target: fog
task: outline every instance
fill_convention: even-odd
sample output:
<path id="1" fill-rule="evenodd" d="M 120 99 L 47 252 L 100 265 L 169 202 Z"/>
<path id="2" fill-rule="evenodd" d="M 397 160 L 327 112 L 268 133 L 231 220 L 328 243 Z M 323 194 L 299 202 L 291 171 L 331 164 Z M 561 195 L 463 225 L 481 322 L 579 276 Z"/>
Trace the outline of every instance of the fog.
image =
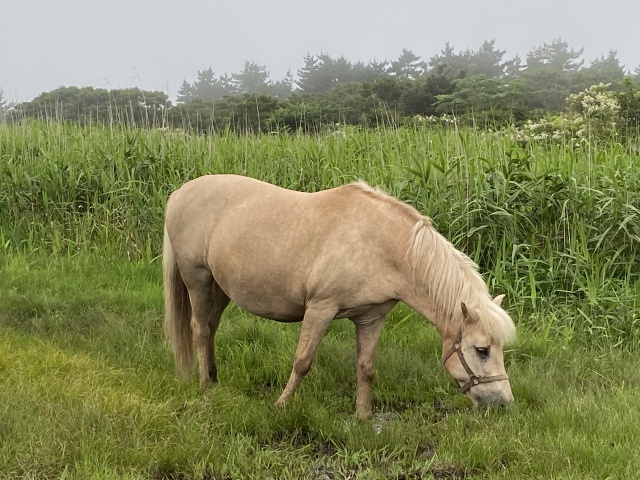
<path id="1" fill-rule="evenodd" d="M 336 1 L 274 0 L 270 1 L 142 0 L 2 0 L 0 32 L 0 88 L 5 99 L 13 102 L 29 100 L 41 93 L 62 86 L 113 88 L 137 87 L 147 90 L 163 90 L 174 100 L 183 80 L 194 81 L 197 71 L 211 66 L 216 74 L 240 72 L 246 59 L 266 66 L 272 80 L 284 77 L 289 68 L 294 75 L 304 64 L 303 55 L 325 52 L 333 56 L 344 55 L 349 61 L 389 60 L 397 58 L 403 48 L 408 48 L 426 60 L 439 53 L 447 41 L 458 50 L 476 49 L 486 40 L 495 39 L 497 48 L 507 50 L 505 59 L 520 54 L 523 58 L 534 48 L 559 36 L 576 50 L 584 48 L 585 65 L 614 49 L 627 70 L 632 71 L 640 65 L 640 30 L 636 27 L 640 16 L 640 3 L 635 0 L 612 0 L 605 3 L 586 0 L 581 2 L 540 0 L 535 2 L 504 0 L 433 2 L 422 0 L 368 0 Z"/>

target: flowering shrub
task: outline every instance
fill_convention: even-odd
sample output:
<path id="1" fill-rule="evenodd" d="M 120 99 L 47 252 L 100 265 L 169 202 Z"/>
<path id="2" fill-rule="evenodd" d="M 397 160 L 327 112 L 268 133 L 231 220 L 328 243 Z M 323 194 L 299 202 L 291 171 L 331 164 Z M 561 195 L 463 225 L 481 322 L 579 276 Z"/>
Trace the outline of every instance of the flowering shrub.
<path id="1" fill-rule="evenodd" d="M 600 83 L 578 93 L 569 95 L 567 102 L 570 111 L 576 115 L 581 115 L 587 120 L 587 124 L 593 134 L 600 138 L 615 138 L 618 134 L 622 121 L 620 114 L 620 106 L 616 94 L 608 90 L 609 84 Z"/>
<path id="2" fill-rule="evenodd" d="M 620 115 L 620 105 L 614 92 L 608 90 L 609 85 L 601 83 L 592 86 L 583 91 L 567 96 L 568 112 L 540 119 L 536 121 L 529 120 L 521 127 L 514 127 L 508 131 L 514 139 L 522 143 L 533 141 L 574 146 L 578 147 L 590 140 L 603 140 L 617 137 L 622 119 Z"/>
<path id="3" fill-rule="evenodd" d="M 555 115 L 557 116 L 546 117 L 535 121 L 529 120 L 520 127 L 514 127 L 508 130 L 513 139 L 521 143 L 526 143 L 531 141 L 535 141 L 539 143 L 570 145 L 577 147 L 586 141 L 586 130 L 584 117 L 578 116 Z"/>
<path id="4" fill-rule="evenodd" d="M 449 114 L 444 114 L 439 116 L 432 115 L 426 116 L 416 115 L 412 117 L 413 121 L 417 124 L 425 124 L 443 126 L 457 126 L 457 120 L 456 116 Z"/>
<path id="5" fill-rule="evenodd" d="M 533 142 L 551 145 L 569 146 L 576 148 L 597 142 L 613 140 L 617 142 L 623 142 L 640 134 L 640 89 L 628 78 L 623 84 L 624 89 L 619 92 L 609 90 L 610 84 L 599 83 L 577 93 L 571 94 L 566 98 L 567 111 L 559 114 L 551 114 L 535 120 L 531 119 L 519 126 L 507 126 L 495 132 L 499 136 L 507 136 L 522 144 Z M 470 122 L 468 116 L 444 114 L 440 116 L 431 115 L 427 116 L 416 115 L 405 119 L 405 124 L 441 126 L 451 128 L 466 124 L 475 125 L 473 116 Z"/>
<path id="6" fill-rule="evenodd" d="M 615 93 L 608 90 L 609 84 L 600 83 L 592 86 L 581 92 L 569 95 L 566 100 L 570 111 L 580 115 L 584 115 L 590 118 L 615 119 L 618 117 L 620 106 Z"/>

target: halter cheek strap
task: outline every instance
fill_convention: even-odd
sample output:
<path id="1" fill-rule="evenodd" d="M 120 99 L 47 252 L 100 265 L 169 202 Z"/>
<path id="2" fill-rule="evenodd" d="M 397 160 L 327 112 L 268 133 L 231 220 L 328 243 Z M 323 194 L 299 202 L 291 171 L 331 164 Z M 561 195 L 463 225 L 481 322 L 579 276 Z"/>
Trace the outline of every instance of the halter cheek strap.
<path id="1" fill-rule="evenodd" d="M 491 383 L 489 382 L 508 380 L 508 374 L 503 374 L 491 376 L 477 376 L 470 367 L 466 361 L 462 352 L 461 342 L 462 338 L 462 331 L 460 330 L 454 341 L 452 346 L 447 353 L 443 355 L 442 360 L 443 366 L 449 358 L 456 352 L 463 367 L 469 376 L 469 380 L 460 387 L 460 392 L 464 394 L 465 393 L 475 386 L 482 383 Z"/>

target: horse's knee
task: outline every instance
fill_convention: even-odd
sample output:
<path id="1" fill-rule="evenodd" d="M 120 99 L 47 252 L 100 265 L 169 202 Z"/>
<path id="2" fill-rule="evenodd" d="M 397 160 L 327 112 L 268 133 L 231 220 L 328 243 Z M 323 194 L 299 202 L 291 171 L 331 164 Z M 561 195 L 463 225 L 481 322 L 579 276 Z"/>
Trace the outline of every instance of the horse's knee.
<path id="1" fill-rule="evenodd" d="M 368 361 L 358 362 L 358 367 L 359 375 L 361 379 L 369 383 L 373 382 L 375 375 L 375 368 L 372 363 Z"/>
<path id="2" fill-rule="evenodd" d="M 295 358 L 294 363 L 294 370 L 299 376 L 304 377 L 309 371 L 311 367 L 312 362 L 312 358 Z"/>
<path id="3" fill-rule="evenodd" d="M 197 343 L 208 341 L 210 336 L 211 331 L 209 326 L 207 323 L 203 323 L 197 320 L 192 320 L 192 329 L 194 342 L 199 342 Z"/>

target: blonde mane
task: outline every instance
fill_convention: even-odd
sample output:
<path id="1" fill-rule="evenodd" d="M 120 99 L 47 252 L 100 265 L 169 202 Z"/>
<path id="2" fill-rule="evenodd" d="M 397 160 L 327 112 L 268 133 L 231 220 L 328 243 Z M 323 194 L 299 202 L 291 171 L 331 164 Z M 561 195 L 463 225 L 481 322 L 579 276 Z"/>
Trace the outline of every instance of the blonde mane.
<path id="1" fill-rule="evenodd" d="M 425 288 L 424 294 L 428 295 L 452 329 L 459 330 L 462 326 L 464 321 L 461 308 L 461 302 L 476 310 L 480 319 L 480 327 L 485 333 L 501 343 L 507 343 L 515 338 L 515 325 L 507 312 L 493 302 L 485 282 L 479 273 L 477 265 L 466 255 L 458 250 L 436 230 L 429 218 L 421 215 L 415 208 L 389 195 L 381 189 L 372 187 L 361 180 L 351 183 L 368 194 L 384 202 L 392 203 L 410 218 L 417 220 L 411 231 L 407 256 L 412 271 L 414 288 L 418 283 Z"/>
<path id="2" fill-rule="evenodd" d="M 358 180 L 349 184 L 356 187 L 366 194 L 376 199 L 392 205 L 413 219 L 421 218 L 421 214 L 413 207 L 401 201 L 379 188 L 371 186 L 363 180 Z"/>
<path id="3" fill-rule="evenodd" d="M 511 341 L 515 335 L 515 326 L 509 315 L 500 307 L 493 302 L 483 278 L 478 272 L 478 267 L 468 256 L 458 250 L 434 228 L 429 217 L 424 217 L 414 225 L 411 231 L 407 256 L 414 275 L 414 286 L 418 280 L 425 288 L 425 292 L 440 311 L 443 318 L 452 323 L 450 327 L 457 330 L 462 327 L 464 321 L 461 310 L 461 302 L 476 310 L 479 316 L 480 326 L 486 334 L 503 343 Z M 428 277 L 429 281 L 421 282 Z"/>

